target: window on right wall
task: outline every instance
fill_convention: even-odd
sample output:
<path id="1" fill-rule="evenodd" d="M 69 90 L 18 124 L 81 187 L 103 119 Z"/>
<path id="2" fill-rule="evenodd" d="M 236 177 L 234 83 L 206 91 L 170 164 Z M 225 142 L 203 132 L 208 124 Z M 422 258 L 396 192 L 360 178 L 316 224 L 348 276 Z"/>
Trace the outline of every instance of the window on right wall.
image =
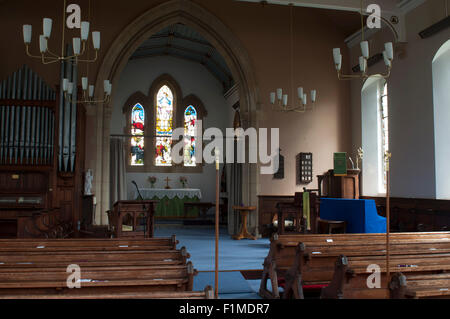
<path id="1" fill-rule="evenodd" d="M 362 171 L 362 192 L 364 196 L 384 196 L 386 193 L 385 155 L 385 153 L 389 148 L 389 111 L 388 86 L 386 80 L 380 76 L 372 76 L 365 81 L 361 93 L 361 113 L 362 135 L 362 148 L 364 152 Z"/>
<path id="2" fill-rule="evenodd" d="M 386 166 L 385 155 L 389 148 L 389 136 L 388 113 L 388 93 L 387 82 L 384 81 L 384 85 L 380 86 L 380 107 L 379 114 L 380 120 L 379 125 L 380 143 L 380 155 L 381 159 L 380 172 L 381 177 L 380 180 L 380 193 L 386 193 L 386 176 L 385 172 Z"/>

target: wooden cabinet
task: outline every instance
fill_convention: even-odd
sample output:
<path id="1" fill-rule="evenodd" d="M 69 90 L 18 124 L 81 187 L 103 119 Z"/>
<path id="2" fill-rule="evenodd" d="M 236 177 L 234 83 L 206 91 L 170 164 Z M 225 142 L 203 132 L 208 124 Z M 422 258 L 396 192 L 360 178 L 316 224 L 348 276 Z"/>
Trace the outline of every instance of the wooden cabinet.
<path id="1" fill-rule="evenodd" d="M 318 175 L 319 197 L 340 198 L 355 199 L 359 199 L 360 195 L 360 184 L 359 182 L 360 170 L 348 170 L 346 176 L 335 176 L 333 170 L 329 170 L 329 171 L 322 175 Z"/>

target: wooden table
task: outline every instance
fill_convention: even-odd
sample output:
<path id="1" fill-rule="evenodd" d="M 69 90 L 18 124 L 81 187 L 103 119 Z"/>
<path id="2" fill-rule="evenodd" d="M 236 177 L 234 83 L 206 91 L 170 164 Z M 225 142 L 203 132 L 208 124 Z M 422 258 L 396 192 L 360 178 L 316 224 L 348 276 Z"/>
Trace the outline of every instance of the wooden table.
<path id="1" fill-rule="evenodd" d="M 118 201 L 113 206 L 113 210 L 108 212 L 108 216 L 111 229 L 115 238 L 134 237 L 140 237 L 149 238 L 153 237 L 154 229 L 154 204 L 158 203 L 158 201 L 150 200 L 138 201 L 140 200 L 133 201 L 130 200 L 126 201 Z M 143 228 L 140 224 L 140 221 L 143 217 L 145 220 L 145 224 Z M 124 222 L 128 221 L 132 224 L 127 227 L 123 227 Z"/>
<path id="2" fill-rule="evenodd" d="M 255 206 L 233 206 L 232 208 L 239 211 L 241 215 L 242 219 L 242 222 L 240 232 L 238 235 L 233 236 L 233 239 L 238 240 L 245 238 L 250 239 L 256 240 L 257 238 L 249 233 L 247 229 L 247 219 L 249 212 L 257 210 Z"/>

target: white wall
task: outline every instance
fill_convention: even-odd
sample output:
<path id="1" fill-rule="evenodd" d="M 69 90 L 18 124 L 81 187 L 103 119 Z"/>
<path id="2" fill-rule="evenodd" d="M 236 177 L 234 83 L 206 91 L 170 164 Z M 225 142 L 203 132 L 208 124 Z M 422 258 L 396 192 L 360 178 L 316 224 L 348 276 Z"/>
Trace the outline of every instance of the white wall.
<path id="1" fill-rule="evenodd" d="M 232 127 L 232 121 L 234 114 L 233 109 L 227 105 L 223 93 L 223 87 L 209 71 L 200 64 L 168 56 L 131 60 L 122 73 L 118 86 L 117 95 L 115 96 L 111 123 L 111 134 L 124 134 L 124 128 L 127 120 L 122 112 L 123 105 L 132 93 L 139 91 L 147 95 L 153 81 L 162 74 L 168 73 L 177 81 L 181 88 L 183 97 L 194 93 L 203 103 L 208 113 L 203 122 L 203 128 L 216 127 L 221 129 L 225 132 L 225 127 Z M 127 191 L 129 199 L 133 199 L 135 188 L 131 183 L 133 179 L 141 187 L 151 187 L 147 180 L 149 176 L 156 176 L 158 180 L 155 185 L 156 188 L 162 188 L 166 185 L 164 179 L 169 176 L 169 185 L 173 188 L 181 188 L 179 176 L 187 176 L 189 188 L 200 188 L 202 192 L 202 201 L 215 201 L 215 165 L 204 164 L 203 173 L 188 174 L 182 173 L 173 174 L 163 173 L 127 173 Z M 146 145 L 147 151 L 154 151 L 150 146 Z"/>
<path id="2" fill-rule="evenodd" d="M 435 150 L 432 69 L 432 61 L 437 51 L 450 37 L 450 29 L 445 30 L 427 39 L 421 39 L 417 33 L 444 18 L 441 1 L 428 1 L 406 15 L 407 36 L 407 42 L 397 47 L 391 75 L 387 80 L 388 87 L 389 123 L 389 147 L 392 154 L 390 169 L 390 184 L 391 196 L 409 198 L 436 198 L 436 176 L 437 172 L 435 166 Z M 358 81 L 352 81 L 352 103 L 353 147 L 354 156 L 358 147 L 362 145 L 361 100 L 362 83 Z M 382 52 L 384 42 L 393 41 L 392 33 L 386 28 L 379 32 L 370 39 L 371 54 Z M 350 61 L 352 66 L 357 64 L 358 57 L 362 54 L 358 45 L 351 49 Z M 370 74 L 385 72 L 384 63 L 381 61 L 368 69 Z"/>
<path id="3" fill-rule="evenodd" d="M 450 39 L 442 47 L 436 55 L 432 65 L 433 77 L 434 116 L 435 128 L 435 143 L 436 173 L 436 199 L 450 199 L 450 124 L 449 126 L 450 118 Z"/>

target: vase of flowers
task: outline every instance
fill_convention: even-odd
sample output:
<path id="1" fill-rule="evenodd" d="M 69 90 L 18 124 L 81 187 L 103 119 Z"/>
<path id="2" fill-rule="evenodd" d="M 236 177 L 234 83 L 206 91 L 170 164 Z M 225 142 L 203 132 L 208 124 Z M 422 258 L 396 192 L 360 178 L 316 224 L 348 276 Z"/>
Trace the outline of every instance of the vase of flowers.
<path id="1" fill-rule="evenodd" d="M 151 188 L 154 188 L 154 184 L 156 183 L 157 178 L 154 176 L 150 176 L 148 179 L 148 180 L 150 183 L 151 184 Z"/>
<path id="2" fill-rule="evenodd" d="M 183 176 L 180 177 L 180 181 L 181 183 L 183 188 L 186 188 L 187 182 L 187 178 Z"/>

